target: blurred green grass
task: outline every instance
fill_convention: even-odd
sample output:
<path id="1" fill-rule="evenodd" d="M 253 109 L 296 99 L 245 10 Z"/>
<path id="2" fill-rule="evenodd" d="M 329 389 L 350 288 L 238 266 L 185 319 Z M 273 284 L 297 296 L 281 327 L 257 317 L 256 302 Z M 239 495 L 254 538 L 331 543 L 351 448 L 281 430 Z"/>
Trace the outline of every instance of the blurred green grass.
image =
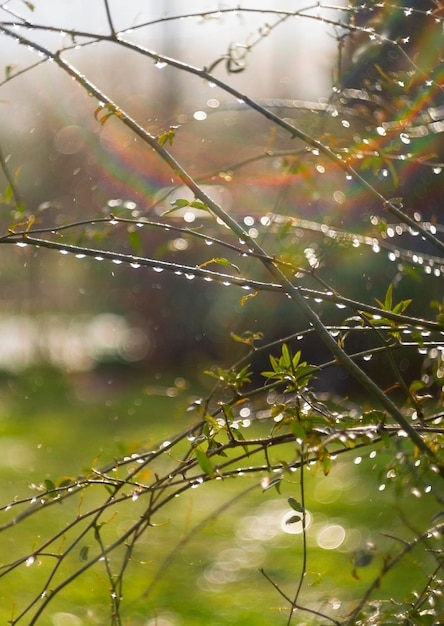
<path id="1" fill-rule="evenodd" d="M 156 516 L 156 524 L 139 540 L 126 573 L 122 605 L 122 623 L 138 626 L 222 625 L 231 624 L 279 626 L 286 623 L 287 604 L 259 571 L 263 569 L 292 598 L 297 587 L 303 562 L 302 534 L 292 534 L 282 519 L 290 510 L 286 500 L 290 495 L 299 500 L 299 474 L 282 486 L 282 493 L 253 489 L 244 499 L 237 499 L 215 518 L 210 518 L 213 511 L 259 481 L 256 475 L 204 484 L 174 500 Z M 0 386 L 0 468 L 2 480 L 2 505 L 36 493 L 28 486 L 75 476 L 92 466 L 99 467 L 120 456 L 150 447 L 184 429 L 192 418 L 185 416 L 184 409 L 195 393 L 172 374 L 150 381 L 140 376 L 122 375 L 111 370 L 79 376 L 68 376 L 54 369 L 33 369 L 20 376 L 3 375 Z M 402 541 L 413 536 L 407 525 L 424 530 L 435 512 L 432 497 L 423 496 L 421 502 L 407 491 L 397 500 L 392 489 L 379 492 L 380 474 L 392 451 L 381 449 L 376 457 L 355 465 L 350 458 L 335 463 L 329 477 L 315 469 L 305 472 L 306 506 L 311 518 L 307 534 L 308 552 L 307 575 L 299 603 L 323 610 L 340 620 L 379 573 L 388 554 L 394 556 Z M 77 496 L 42 511 L 0 534 L 2 565 L 30 552 L 45 538 L 60 530 L 60 545 L 68 545 L 73 536 L 65 527 L 78 513 L 105 500 L 107 494 L 101 485 L 82 500 Z M 109 623 L 109 583 L 100 562 L 56 597 L 38 623 L 59 626 L 77 626 Z M 0 624 L 19 614 L 19 607 L 39 594 L 56 557 L 49 555 L 28 567 L 22 566 L 0 580 Z M 420 566 L 424 556 L 418 549 L 384 579 L 378 596 L 402 600 L 414 587 L 419 589 L 427 581 Z M 103 531 L 105 540 L 111 542 L 142 514 L 147 503 L 142 496 L 138 502 L 119 505 L 115 518 Z M 86 538 L 72 553 L 59 573 L 62 578 L 81 563 L 81 549 L 95 550 L 94 542 Z M 353 573 L 353 554 L 370 542 L 375 545 L 371 563 Z M 308 613 L 300 612 L 294 624 L 316 623 Z M 117 573 L 122 549 L 111 558 Z M 201 523 L 201 532 L 193 534 L 192 529 Z M 1 512 L 4 522 L 11 512 Z M 272 451 L 277 459 L 281 451 Z"/>

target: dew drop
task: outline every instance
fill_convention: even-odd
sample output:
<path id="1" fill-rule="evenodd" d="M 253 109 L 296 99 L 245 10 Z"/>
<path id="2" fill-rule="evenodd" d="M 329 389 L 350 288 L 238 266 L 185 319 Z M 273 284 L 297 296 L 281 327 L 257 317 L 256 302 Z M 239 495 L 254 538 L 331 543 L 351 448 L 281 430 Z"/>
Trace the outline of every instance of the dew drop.
<path id="1" fill-rule="evenodd" d="M 159 60 L 155 63 L 155 67 L 158 69 L 162 69 L 166 67 L 167 65 L 167 63 L 163 61 Z"/>
<path id="2" fill-rule="evenodd" d="M 196 479 L 190 483 L 191 488 L 195 489 L 196 488 L 200 486 L 204 481 L 204 479 L 202 478 L 198 478 Z"/>
<path id="3" fill-rule="evenodd" d="M 130 264 L 132 268 L 136 268 L 134 269 L 140 268 L 140 264 L 136 262 Z"/>
<path id="4" fill-rule="evenodd" d="M 164 271 L 163 268 L 159 267 L 155 266 L 157 267 L 153 267 L 153 271 L 158 272 L 156 273 L 160 273 Z"/>
<path id="5" fill-rule="evenodd" d="M 196 217 L 195 213 L 191 211 L 187 211 L 183 216 L 184 221 L 188 223 L 191 223 L 195 221 Z"/>
<path id="6" fill-rule="evenodd" d="M 95 258 L 94 256 L 95 260 L 99 261 L 103 261 L 104 259 L 104 258 L 100 256 L 96 256 Z"/>
<path id="7" fill-rule="evenodd" d="M 400 136 L 401 141 L 405 144 L 410 144 L 410 137 L 405 133 L 401 133 Z"/>
<path id="8" fill-rule="evenodd" d="M 27 558 L 25 562 L 26 567 L 29 567 L 35 563 L 35 557 L 33 556 L 31 556 Z"/>
<path id="9" fill-rule="evenodd" d="M 24 242 L 20 241 L 21 242 L 17 242 L 16 244 L 18 247 L 22 247 L 23 248 L 27 246 L 28 244 Z"/>
<path id="10" fill-rule="evenodd" d="M 207 119 L 207 114 L 203 111 L 199 110 L 194 112 L 193 117 L 196 121 L 203 121 Z"/>

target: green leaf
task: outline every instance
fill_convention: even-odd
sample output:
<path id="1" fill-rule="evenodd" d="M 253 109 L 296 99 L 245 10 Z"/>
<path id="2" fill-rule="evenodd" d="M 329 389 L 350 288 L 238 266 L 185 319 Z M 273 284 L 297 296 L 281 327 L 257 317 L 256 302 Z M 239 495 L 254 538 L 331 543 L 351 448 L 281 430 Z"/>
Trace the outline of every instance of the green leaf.
<path id="1" fill-rule="evenodd" d="M 49 491 L 56 489 L 56 487 L 53 481 L 49 479 L 45 479 L 44 482 L 45 488 Z"/>
<path id="2" fill-rule="evenodd" d="M 167 215 L 177 210 L 189 207 L 195 208 L 199 210 L 206 211 L 210 211 L 206 204 L 196 199 L 192 201 L 187 200 L 182 198 L 173 200 L 171 203 L 172 208 L 167 210 L 162 213 L 162 217 L 163 216 Z"/>
<path id="3" fill-rule="evenodd" d="M 248 445 L 244 444 L 241 443 L 246 440 L 242 432 L 237 428 L 232 428 L 231 431 L 233 436 L 235 440 L 240 441 L 245 454 L 249 456 L 249 452 Z"/>
<path id="4" fill-rule="evenodd" d="M 13 198 L 13 190 L 12 185 L 8 184 L 5 189 L 3 196 L 4 198 L 4 202 L 7 204 L 9 204 Z"/>
<path id="5" fill-rule="evenodd" d="M 391 441 L 390 436 L 388 432 L 384 430 L 381 430 L 380 432 L 380 436 L 383 443 L 386 448 L 389 448 L 391 444 Z"/>
<path id="6" fill-rule="evenodd" d="M 392 298 L 393 290 L 393 286 L 394 285 L 390 284 L 386 292 L 384 306 L 385 306 L 385 310 L 391 310 L 392 306 L 393 299 Z"/>
<path id="7" fill-rule="evenodd" d="M 282 366 L 283 364 L 285 368 L 290 368 L 292 363 L 292 361 L 289 350 L 287 344 L 284 343 L 282 346 Z M 299 355 L 300 357 L 300 352 Z"/>
<path id="8" fill-rule="evenodd" d="M 136 255 L 141 256 L 142 252 L 142 243 L 140 233 L 136 230 L 130 227 L 127 232 L 128 240 L 132 248 Z"/>
<path id="9" fill-rule="evenodd" d="M 228 422 L 230 423 L 234 422 L 234 414 L 232 408 L 229 404 L 222 404 L 221 408 L 222 408 L 224 414 Z"/>
<path id="10" fill-rule="evenodd" d="M 263 333 L 261 332 L 245 331 L 242 335 L 238 335 L 232 332 L 230 334 L 231 338 L 235 341 L 253 347 L 255 341 L 259 341 L 263 339 Z"/>
<path id="11" fill-rule="evenodd" d="M 83 546 L 80 551 L 79 557 L 81 561 L 86 561 L 88 560 L 88 556 L 89 548 L 88 546 Z"/>
<path id="12" fill-rule="evenodd" d="M 215 473 L 213 466 L 210 460 L 203 449 L 199 446 L 197 446 L 194 451 L 195 456 L 198 463 L 200 467 L 204 472 L 206 474 L 211 477 L 214 477 Z"/>
<path id="13" fill-rule="evenodd" d="M 303 513 L 304 512 L 304 508 L 295 498 L 291 497 L 288 498 L 288 503 L 293 510 L 297 512 Z"/>
<path id="14" fill-rule="evenodd" d="M 318 459 L 321 465 L 324 475 L 326 476 L 330 473 L 332 463 L 330 454 L 328 451 L 325 447 L 321 447 L 318 451 Z"/>
<path id="15" fill-rule="evenodd" d="M 207 211 L 208 212 L 210 210 L 208 206 L 202 202 L 198 200 L 195 199 L 194 201 L 190 203 L 190 206 L 194 208 L 196 208 L 203 211 Z"/>
<path id="16" fill-rule="evenodd" d="M 297 515 L 294 515 L 287 519 L 285 523 L 289 525 L 295 523 L 299 522 L 302 520 L 301 516 Z"/>
<path id="17" fill-rule="evenodd" d="M 361 421 L 363 425 L 376 424 L 382 423 L 385 421 L 386 417 L 385 413 L 376 409 L 372 409 L 364 412 L 361 417 Z"/>
<path id="18" fill-rule="evenodd" d="M 7 65 L 5 68 L 5 77 L 7 81 L 11 76 L 16 67 L 15 65 Z"/>
<path id="19" fill-rule="evenodd" d="M 166 210 L 167 211 L 162 212 L 161 217 L 165 216 L 177 210 L 179 210 L 186 207 L 190 207 L 191 202 L 185 199 L 177 199 L 171 202 L 171 208 Z"/>
<path id="20" fill-rule="evenodd" d="M 425 388 L 426 386 L 425 382 L 421 380 L 413 380 L 409 386 L 409 392 L 414 395 L 416 392 L 420 390 Z"/>
<path id="21" fill-rule="evenodd" d="M 393 309 L 392 312 L 398 314 L 402 314 L 412 302 L 412 299 L 401 300 L 398 304 L 396 304 Z"/>
<path id="22" fill-rule="evenodd" d="M 67 487 L 71 485 L 75 482 L 75 479 L 68 477 L 64 477 L 60 479 L 59 478 L 57 485 L 58 488 L 63 488 Z"/>
<path id="23" fill-rule="evenodd" d="M 292 365 L 295 370 L 298 368 L 299 363 L 301 355 L 301 351 L 298 351 L 294 356 L 292 360 Z M 300 365 L 304 365 L 304 362 L 303 364 Z"/>
<path id="24" fill-rule="evenodd" d="M 305 441 L 307 436 L 306 432 L 304 428 L 301 423 L 293 419 L 290 424 L 290 428 L 293 435 L 298 439 Z"/>
<path id="25" fill-rule="evenodd" d="M 189 201 L 185 199 L 177 199 L 173 201 L 172 200 L 171 204 L 175 209 L 182 208 L 190 206 L 190 201 Z"/>
<path id="26" fill-rule="evenodd" d="M 171 146 L 172 146 L 174 141 L 175 135 L 175 131 L 176 131 L 178 127 L 170 126 L 170 128 L 156 137 L 157 140 L 161 146 L 165 145 L 167 142 Z"/>

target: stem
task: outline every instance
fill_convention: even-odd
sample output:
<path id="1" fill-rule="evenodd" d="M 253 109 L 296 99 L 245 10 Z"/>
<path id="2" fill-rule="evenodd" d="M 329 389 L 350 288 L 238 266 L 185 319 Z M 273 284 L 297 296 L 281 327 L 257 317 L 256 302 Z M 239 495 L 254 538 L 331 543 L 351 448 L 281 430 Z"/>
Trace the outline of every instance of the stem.
<path id="1" fill-rule="evenodd" d="M 291 626 L 293 616 L 305 578 L 307 570 L 307 546 L 306 519 L 305 496 L 304 469 L 305 465 L 304 460 L 304 445 L 302 442 L 301 447 L 301 455 L 300 478 L 300 487 L 302 511 L 302 523 L 303 545 L 303 559 L 301 567 L 301 573 L 297 589 L 292 603 L 288 620 L 287 626 Z"/>

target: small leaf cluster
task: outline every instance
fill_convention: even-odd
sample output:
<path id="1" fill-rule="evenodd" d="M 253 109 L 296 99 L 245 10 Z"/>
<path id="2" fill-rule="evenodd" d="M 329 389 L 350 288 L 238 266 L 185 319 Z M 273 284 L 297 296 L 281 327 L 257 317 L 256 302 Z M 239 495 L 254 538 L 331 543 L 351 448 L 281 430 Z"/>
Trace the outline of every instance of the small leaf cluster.
<path id="1" fill-rule="evenodd" d="M 251 375 L 250 366 L 248 365 L 239 370 L 239 371 L 233 368 L 228 369 L 218 368 L 214 371 L 208 370 L 204 373 L 215 379 L 227 386 L 232 392 L 237 393 L 241 387 L 247 383 L 251 382 Z"/>
<path id="2" fill-rule="evenodd" d="M 286 392 L 296 392 L 301 390 L 307 386 L 313 377 L 314 372 L 318 370 L 317 366 L 310 365 L 305 361 L 301 361 L 301 353 L 299 350 L 293 357 L 291 354 L 287 344 L 283 343 L 281 356 L 277 358 L 272 355 L 269 358 L 273 370 L 261 372 L 263 376 L 271 381 L 275 381 L 277 385 L 284 384 Z"/>

